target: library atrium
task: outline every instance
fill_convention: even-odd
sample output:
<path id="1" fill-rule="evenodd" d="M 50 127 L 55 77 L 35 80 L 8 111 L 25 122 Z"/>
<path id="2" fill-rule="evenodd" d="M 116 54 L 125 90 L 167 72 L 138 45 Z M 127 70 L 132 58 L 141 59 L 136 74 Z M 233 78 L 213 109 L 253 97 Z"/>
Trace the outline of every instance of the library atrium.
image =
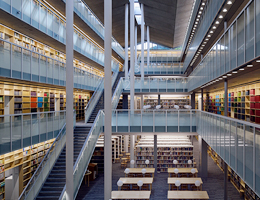
<path id="1" fill-rule="evenodd" d="M 0 200 L 101 200 L 122 199 L 181 200 L 186 199 L 243 200 L 260 200 L 260 0 L 4 0 L 0 0 Z"/>

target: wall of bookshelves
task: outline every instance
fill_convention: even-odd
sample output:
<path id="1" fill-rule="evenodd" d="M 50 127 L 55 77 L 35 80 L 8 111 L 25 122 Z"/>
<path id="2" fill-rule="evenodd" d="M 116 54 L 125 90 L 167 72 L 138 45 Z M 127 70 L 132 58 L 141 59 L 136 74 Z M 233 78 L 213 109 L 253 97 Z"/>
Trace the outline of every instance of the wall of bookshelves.
<path id="1" fill-rule="evenodd" d="M 4 100 L 5 102 L 5 97 L 9 97 L 10 102 L 8 106 L 9 110 L 9 114 L 32 113 L 37 112 L 58 111 L 66 109 L 66 93 L 65 88 L 56 88 L 35 86 L 23 84 L 17 84 L 4 82 L 0 82 L 0 115 L 8 114 L 4 112 L 5 107 Z M 83 120 L 85 116 L 85 108 L 90 98 L 90 92 L 83 90 L 74 90 L 74 108 L 77 114 L 77 120 Z"/>
<path id="2" fill-rule="evenodd" d="M 27 184 L 35 171 L 46 154 L 51 146 L 55 139 L 50 140 L 17 150 L 0 156 L 0 199 L 5 199 L 5 173 L 6 171 L 16 167 L 20 167 L 19 180 L 19 194 L 20 192 L 20 195 L 24 188 Z"/>
<path id="3" fill-rule="evenodd" d="M 157 170 L 160 172 L 167 172 L 167 168 L 178 167 L 188 167 L 188 160 L 193 160 L 193 147 L 188 137 L 184 136 L 184 137 L 180 136 L 176 137 L 170 136 L 157 136 Z M 137 167 L 154 167 L 154 141 L 153 137 L 146 136 L 141 138 L 136 147 L 136 163 Z M 173 164 L 173 160 L 177 160 L 179 164 Z M 144 161 L 149 160 L 149 165 L 146 165 Z"/>
<path id="4" fill-rule="evenodd" d="M 230 181 L 240 194 L 242 197 L 244 194 L 244 199 L 247 200 L 260 200 L 260 199 L 246 183 L 241 179 L 239 175 L 234 172 L 229 166 L 228 169 L 228 176 Z M 209 146 L 208 149 L 208 153 L 221 170 L 224 172 L 224 162 L 220 156 Z"/>
<path id="5" fill-rule="evenodd" d="M 44 55 L 65 63 L 66 61 L 66 55 L 63 53 L 42 43 L 16 31 L 12 29 L 2 25 L 0 25 L 0 38 L 7 41 L 14 43 L 28 49 Z M 94 74 L 100 76 L 104 77 L 104 72 L 96 68 L 90 66 L 83 62 L 76 59 L 73 60 L 74 67 L 85 70 Z M 17 48 L 14 50 L 20 51 L 22 51 L 21 50 Z M 42 59 L 44 59 L 43 56 Z"/>
<path id="6" fill-rule="evenodd" d="M 260 83 L 258 83 L 254 84 L 228 89 L 228 116 L 234 118 L 251 122 L 256 123 L 260 123 Z M 224 115 L 224 93 L 223 91 L 219 91 L 217 92 L 213 92 L 209 94 L 209 101 L 207 106 L 206 98 L 204 96 L 204 107 L 207 108 L 208 106 L 208 112 L 212 112 L 212 113 Z"/>

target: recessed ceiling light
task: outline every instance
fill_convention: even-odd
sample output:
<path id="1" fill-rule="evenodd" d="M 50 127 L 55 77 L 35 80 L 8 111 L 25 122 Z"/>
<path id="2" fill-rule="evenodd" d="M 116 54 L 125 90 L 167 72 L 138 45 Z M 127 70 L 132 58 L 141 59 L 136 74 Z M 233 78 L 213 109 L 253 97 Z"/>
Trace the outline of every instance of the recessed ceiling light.
<path id="1" fill-rule="evenodd" d="M 223 76 L 223 78 L 227 78 L 227 76 Z"/>
<path id="2" fill-rule="evenodd" d="M 209 40 L 207 37 L 205 40 Z"/>
<path id="3" fill-rule="evenodd" d="M 196 16 L 199 17 L 200 17 L 200 15 Z"/>
<path id="4" fill-rule="evenodd" d="M 204 1 L 202 4 L 203 5 L 205 5 Z"/>
<path id="5" fill-rule="evenodd" d="M 232 73 L 239 73 L 237 71 L 233 71 Z"/>
<path id="6" fill-rule="evenodd" d="M 213 26 L 213 29 L 216 29 L 216 26 Z"/>
<path id="7" fill-rule="evenodd" d="M 227 12 L 227 9 L 225 8 L 224 7 L 223 12 Z"/>
<path id="8" fill-rule="evenodd" d="M 208 42 L 204 41 L 205 44 Z"/>
<path id="9" fill-rule="evenodd" d="M 232 74 L 227 74 L 227 76 L 232 76 Z"/>
<path id="10" fill-rule="evenodd" d="M 194 26 L 195 27 L 197 27 L 196 23 Z"/>
<path id="11" fill-rule="evenodd" d="M 210 33 L 213 33 L 213 31 L 210 31 Z"/>
<path id="12" fill-rule="evenodd" d="M 218 79 L 215 81 L 220 81 Z"/>
<path id="13" fill-rule="evenodd" d="M 199 15 L 200 14 L 203 12 L 199 11 Z"/>
<path id="14" fill-rule="evenodd" d="M 218 17 L 221 19 L 224 17 L 221 15 Z"/>
<path id="15" fill-rule="evenodd" d="M 219 24 L 219 21 L 214 22 L 217 24 Z"/>
<path id="16" fill-rule="evenodd" d="M 211 37 L 211 35 L 208 35 L 208 37 Z"/>
<path id="17" fill-rule="evenodd" d="M 196 24 L 198 24 L 197 20 L 195 23 Z"/>
<path id="18" fill-rule="evenodd" d="M 219 80 L 222 80 L 224 78 L 219 78 Z"/>
<path id="19" fill-rule="evenodd" d="M 200 10 L 203 10 L 203 7 L 201 7 Z"/>
<path id="20" fill-rule="evenodd" d="M 199 21 L 199 18 L 195 19 L 198 21 Z"/>
<path id="21" fill-rule="evenodd" d="M 243 68 L 238 69 L 241 70 L 241 71 L 245 69 Z"/>
<path id="22" fill-rule="evenodd" d="M 232 4 L 232 1 L 228 1 L 227 4 L 230 5 Z"/>
<path id="23" fill-rule="evenodd" d="M 252 67 L 254 66 L 250 64 L 248 65 L 246 66 L 248 67 Z"/>
<path id="24" fill-rule="evenodd" d="M 204 44 L 201 46 L 206 46 Z"/>

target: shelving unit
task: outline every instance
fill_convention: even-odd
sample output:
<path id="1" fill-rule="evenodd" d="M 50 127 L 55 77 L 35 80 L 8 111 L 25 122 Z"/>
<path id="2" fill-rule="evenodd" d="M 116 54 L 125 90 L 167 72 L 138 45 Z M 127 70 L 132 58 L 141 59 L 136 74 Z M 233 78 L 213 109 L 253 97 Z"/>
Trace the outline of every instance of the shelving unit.
<path id="1" fill-rule="evenodd" d="M 190 105 L 190 101 L 188 97 L 184 97 L 186 98 L 166 99 L 160 99 L 160 105 L 161 105 L 163 109 L 174 109 L 174 105 L 177 105 L 181 108 L 179 109 L 183 109 L 184 107 L 184 105 Z M 151 105 L 152 108 L 155 108 L 158 104 L 158 99 L 150 99 L 146 98 L 148 99 L 144 99 L 144 105 Z"/>
<path id="2" fill-rule="evenodd" d="M 60 88 L 40 87 L 32 86 L 24 84 L 20 85 L 21 84 L 12 84 L 0 82 L 0 115 L 4 115 L 4 102 L 5 96 L 11 97 L 9 109 L 9 114 L 31 113 L 38 112 L 44 112 L 53 111 L 66 110 L 66 94 L 65 89 Z M 90 92 L 83 90 L 74 90 L 74 109 L 76 109 L 77 115 L 77 120 L 84 120 L 85 114 L 85 108 L 90 98 Z M 0 117 L 0 122 L 3 118 Z"/>
<path id="3" fill-rule="evenodd" d="M 260 199 L 246 183 L 241 179 L 239 175 L 234 172 L 229 166 L 228 169 L 228 176 L 230 181 L 240 194 L 240 196 L 244 196 L 244 199 L 247 200 L 260 200 Z M 208 153 L 216 164 L 217 164 L 220 169 L 224 172 L 224 162 L 220 156 L 209 146 L 208 147 Z"/>
<path id="4" fill-rule="evenodd" d="M 256 83 L 258 84 L 252 84 L 247 86 L 243 86 L 234 88 L 228 90 L 228 116 L 230 117 L 255 123 L 260 123 L 260 83 Z M 212 113 L 224 115 L 224 92 L 223 91 L 219 92 L 210 93 L 208 106 L 208 112 L 212 112 Z M 206 109 L 207 105 L 204 98 L 204 109 L 205 107 Z"/>
<path id="5" fill-rule="evenodd" d="M 157 141 L 157 170 L 160 172 L 167 172 L 167 168 L 174 167 L 188 167 L 188 160 L 193 160 L 193 147 L 188 137 L 158 136 Z M 154 163 L 154 139 L 147 137 L 141 138 L 136 147 L 136 161 L 137 167 L 153 167 Z M 145 160 L 150 160 L 149 165 L 145 165 Z M 178 165 L 173 164 L 173 160 L 178 160 Z"/>

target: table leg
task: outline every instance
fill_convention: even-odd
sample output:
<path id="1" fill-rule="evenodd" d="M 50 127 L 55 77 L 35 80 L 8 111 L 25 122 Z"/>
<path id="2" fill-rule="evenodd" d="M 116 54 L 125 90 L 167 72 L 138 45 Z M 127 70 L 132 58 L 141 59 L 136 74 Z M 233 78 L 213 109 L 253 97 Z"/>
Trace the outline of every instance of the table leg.
<path id="1" fill-rule="evenodd" d="M 89 174 L 88 176 L 88 188 L 89 186 Z"/>

